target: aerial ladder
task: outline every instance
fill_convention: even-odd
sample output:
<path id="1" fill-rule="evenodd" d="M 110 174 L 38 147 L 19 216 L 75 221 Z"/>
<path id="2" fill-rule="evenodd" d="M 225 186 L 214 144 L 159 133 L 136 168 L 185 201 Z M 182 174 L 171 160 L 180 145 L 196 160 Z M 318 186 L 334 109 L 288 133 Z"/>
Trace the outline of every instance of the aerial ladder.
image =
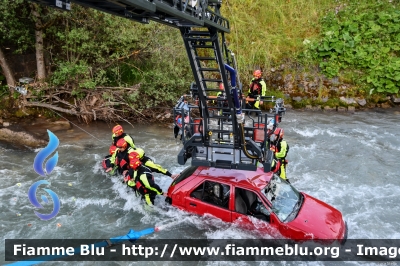
<path id="1" fill-rule="evenodd" d="M 261 164 L 266 172 L 270 171 L 273 155 L 269 148 L 267 127 L 268 115 L 256 110 L 259 115 L 255 118 L 244 115 L 244 107 L 242 88 L 237 71 L 236 61 L 234 53 L 228 49 L 225 39 L 225 34 L 230 32 L 229 21 L 221 15 L 220 10 L 223 0 L 71 0 L 32 0 L 36 2 L 67 10 L 71 9 L 71 2 L 146 24 L 153 20 L 179 29 L 187 52 L 194 78 L 190 91 L 190 95 L 181 97 L 174 109 L 174 117 L 180 117 L 181 137 L 183 147 L 178 156 L 178 163 L 184 165 L 190 157 L 192 165 L 231 169 L 256 170 Z M 271 96 L 259 98 L 263 101 L 275 102 L 275 106 L 271 110 L 273 114 L 274 127 L 278 124 L 286 110 L 282 99 L 276 99 Z M 220 91 L 218 84 L 223 84 L 224 93 L 217 98 L 216 94 Z M 199 117 L 193 117 L 196 112 Z M 191 98 L 191 103 L 186 99 Z"/>

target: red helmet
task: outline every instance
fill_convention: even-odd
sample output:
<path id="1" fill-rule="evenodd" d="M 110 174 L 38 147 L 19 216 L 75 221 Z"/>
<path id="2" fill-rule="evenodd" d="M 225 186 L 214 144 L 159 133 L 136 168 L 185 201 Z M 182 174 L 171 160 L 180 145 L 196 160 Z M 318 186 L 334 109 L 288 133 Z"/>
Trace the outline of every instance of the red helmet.
<path id="1" fill-rule="evenodd" d="M 253 72 L 253 76 L 256 78 L 261 78 L 262 74 L 261 70 L 256 70 Z"/>
<path id="2" fill-rule="evenodd" d="M 116 144 L 117 148 L 121 148 L 126 149 L 128 145 L 128 144 L 125 139 L 122 138 L 118 140 Z"/>
<path id="3" fill-rule="evenodd" d="M 140 155 L 136 152 L 132 152 L 130 153 L 129 154 L 129 159 L 132 160 L 140 160 Z"/>
<path id="4" fill-rule="evenodd" d="M 121 125 L 117 125 L 113 127 L 112 131 L 114 134 L 118 136 L 122 134 L 123 133 L 123 129 Z"/>
<path id="5" fill-rule="evenodd" d="M 277 140 L 278 139 L 282 139 L 284 135 L 284 130 L 280 128 L 276 128 L 273 134 L 276 135 Z"/>
<path id="6" fill-rule="evenodd" d="M 117 148 L 115 145 L 111 145 L 109 149 L 110 155 L 113 155 L 115 152 Z"/>
<path id="7" fill-rule="evenodd" d="M 136 171 L 141 165 L 142 164 L 140 160 L 138 159 L 133 159 L 135 160 L 131 161 L 130 166 L 132 169 Z"/>

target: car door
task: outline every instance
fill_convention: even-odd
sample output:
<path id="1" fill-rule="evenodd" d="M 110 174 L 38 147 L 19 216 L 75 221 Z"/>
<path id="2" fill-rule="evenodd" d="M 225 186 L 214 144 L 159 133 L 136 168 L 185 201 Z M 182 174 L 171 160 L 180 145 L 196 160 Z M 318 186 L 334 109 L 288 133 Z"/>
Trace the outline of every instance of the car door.
<path id="1" fill-rule="evenodd" d="M 255 229 L 273 236 L 277 236 L 277 227 L 279 227 L 279 221 L 268 205 L 263 198 L 257 191 L 253 191 L 246 188 L 235 187 L 232 197 L 234 200 L 231 208 L 232 214 L 232 221 L 247 229 Z"/>
<path id="2" fill-rule="evenodd" d="M 226 222 L 231 222 L 231 212 L 229 208 L 229 204 L 231 196 L 231 185 L 221 183 L 216 181 L 208 180 L 204 180 L 188 193 L 186 197 L 186 210 L 190 212 L 195 213 L 199 215 L 210 214 Z"/>

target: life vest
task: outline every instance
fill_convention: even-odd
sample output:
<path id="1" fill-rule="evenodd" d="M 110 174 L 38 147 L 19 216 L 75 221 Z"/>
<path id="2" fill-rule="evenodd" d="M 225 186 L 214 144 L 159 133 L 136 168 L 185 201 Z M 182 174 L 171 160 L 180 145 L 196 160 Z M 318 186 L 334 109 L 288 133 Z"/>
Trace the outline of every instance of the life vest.
<path id="1" fill-rule="evenodd" d="M 120 134 L 122 135 L 117 136 L 116 137 L 114 133 L 112 137 L 113 139 L 113 146 L 114 144 L 115 146 L 119 139 L 125 138 L 124 137 L 128 135 L 125 133 Z"/>
<path id="2" fill-rule="evenodd" d="M 272 165 L 271 163 L 271 171 L 278 174 L 279 175 L 280 175 L 281 163 L 282 162 L 278 159 L 275 160 L 274 158 Z"/>
<path id="3" fill-rule="evenodd" d="M 262 86 L 260 82 L 263 79 L 258 79 L 256 80 L 252 80 L 252 82 L 250 86 L 250 94 L 255 95 L 261 95 L 262 90 Z"/>
<path id="4" fill-rule="evenodd" d="M 141 160 L 145 154 L 144 150 L 140 148 L 135 148 L 137 147 L 133 148 L 133 151 L 137 153 L 138 155 L 139 153 L 139 159 Z"/>
<path id="5" fill-rule="evenodd" d="M 118 165 L 120 169 L 128 169 L 129 161 L 129 153 L 131 152 L 135 152 L 135 149 L 130 147 L 129 148 L 122 152 L 118 152 L 115 158 L 115 165 Z"/>

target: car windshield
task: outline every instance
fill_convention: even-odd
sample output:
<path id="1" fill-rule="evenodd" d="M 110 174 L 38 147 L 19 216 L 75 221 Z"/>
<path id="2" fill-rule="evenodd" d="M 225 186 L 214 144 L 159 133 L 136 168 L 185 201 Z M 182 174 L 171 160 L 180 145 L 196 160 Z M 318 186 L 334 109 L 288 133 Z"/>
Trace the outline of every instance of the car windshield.
<path id="1" fill-rule="evenodd" d="M 271 203 L 272 205 L 272 210 L 278 217 L 282 221 L 288 222 L 294 219 L 300 209 L 302 202 L 302 195 L 293 187 L 286 181 L 282 179 L 277 175 L 274 175 L 271 179 L 269 183 L 262 191 L 262 192 Z"/>

